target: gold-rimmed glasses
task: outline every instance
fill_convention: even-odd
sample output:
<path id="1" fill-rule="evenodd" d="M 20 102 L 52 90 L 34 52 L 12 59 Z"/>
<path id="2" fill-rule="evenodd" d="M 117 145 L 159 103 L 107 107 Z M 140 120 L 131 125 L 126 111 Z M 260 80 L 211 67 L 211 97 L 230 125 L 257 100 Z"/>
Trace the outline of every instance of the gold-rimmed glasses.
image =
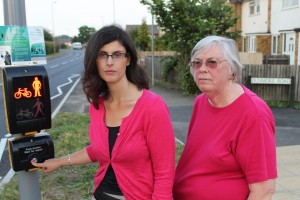
<path id="1" fill-rule="evenodd" d="M 193 69 L 200 68 L 203 64 L 204 62 L 206 67 L 207 66 L 209 68 L 216 68 L 218 65 L 219 64 L 225 61 L 228 61 L 226 60 L 222 60 L 220 61 L 216 58 L 210 58 L 204 61 L 202 60 L 195 60 L 190 62 L 189 65 L 190 67 L 195 68 Z"/>

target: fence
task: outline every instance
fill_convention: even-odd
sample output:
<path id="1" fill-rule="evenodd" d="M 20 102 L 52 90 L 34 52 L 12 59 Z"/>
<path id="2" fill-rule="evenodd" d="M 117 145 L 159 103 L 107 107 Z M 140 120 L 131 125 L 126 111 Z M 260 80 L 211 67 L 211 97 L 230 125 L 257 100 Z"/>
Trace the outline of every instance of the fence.
<path id="1" fill-rule="evenodd" d="M 242 74 L 242 78 L 241 83 L 247 86 L 247 81 L 249 76 L 261 78 L 288 78 L 295 77 L 295 91 L 290 91 L 291 86 L 286 84 L 256 84 L 251 86 L 251 90 L 263 99 L 265 100 L 290 101 L 291 92 L 294 92 L 295 101 L 300 103 L 300 66 L 290 65 L 273 65 L 267 64 L 269 65 L 245 65 Z M 162 80 L 163 63 L 159 61 L 161 61 L 163 57 L 155 57 L 154 66 L 154 74 L 155 80 Z M 150 76 L 152 72 L 151 69 L 151 57 L 145 57 L 145 63 L 144 61 L 145 69 Z M 176 75 L 173 71 L 168 81 L 172 84 L 181 85 L 176 82 Z"/>
<path id="2" fill-rule="evenodd" d="M 288 65 L 245 65 L 242 75 L 242 83 L 247 85 L 247 81 L 248 77 L 269 78 L 278 78 L 278 79 L 295 77 L 295 84 L 294 91 L 291 91 L 291 85 L 287 84 L 255 84 L 251 86 L 251 90 L 259 96 L 265 100 L 289 101 L 290 101 L 290 94 L 293 93 L 295 98 L 294 100 L 298 102 L 300 101 L 300 79 L 299 81 L 300 73 L 300 66 Z"/>

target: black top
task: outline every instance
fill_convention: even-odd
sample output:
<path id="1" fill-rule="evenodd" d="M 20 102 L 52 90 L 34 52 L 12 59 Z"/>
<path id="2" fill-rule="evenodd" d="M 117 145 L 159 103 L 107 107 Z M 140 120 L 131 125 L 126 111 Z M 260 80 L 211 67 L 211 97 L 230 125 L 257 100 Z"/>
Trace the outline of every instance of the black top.
<path id="1" fill-rule="evenodd" d="M 100 191 L 105 192 L 111 194 L 122 195 L 122 193 L 118 185 L 114 171 L 111 165 L 109 165 L 109 166 L 104 177 L 102 181 L 96 190 L 94 195 L 96 195 L 98 190 L 99 193 Z M 107 127 L 109 131 L 109 148 L 110 156 L 111 158 L 112 151 L 119 132 L 120 126 L 116 127 Z"/>

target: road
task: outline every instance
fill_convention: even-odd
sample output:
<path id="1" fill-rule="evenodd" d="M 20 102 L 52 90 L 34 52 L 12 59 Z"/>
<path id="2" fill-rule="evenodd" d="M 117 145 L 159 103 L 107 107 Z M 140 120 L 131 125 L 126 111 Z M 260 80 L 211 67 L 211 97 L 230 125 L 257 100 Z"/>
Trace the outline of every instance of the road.
<path id="1" fill-rule="evenodd" d="M 61 50 L 61 53 L 58 55 L 47 57 L 47 65 L 45 65 L 48 75 L 50 88 L 52 119 L 59 110 L 78 81 L 83 70 L 83 60 L 84 50 Z M 6 176 L 9 171 L 10 173 L 10 167 L 6 144 L 8 136 L 5 119 L 4 107 L 3 98 L 3 92 L 1 88 L 0 93 L 0 136 L 1 140 L 0 147 L 0 184 Z M 1 75 L 0 83 L 2 88 L 2 77 Z"/>
<path id="2" fill-rule="evenodd" d="M 179 92 L 167 89 L 160 87 L 153 87 L 152 90 L 163 97 L 167 104 L 169 108 L 174 130 L 176 134 L 176 138 L 183 143 L 187 142 L 186 141 L 186 135 L 190 119 L 192 112 L 195 96 L 184 96 Z M 299 121 L 300 117 L 300 111 L 292 108 L 271 108 L 275 119 L 276 131 L 276 146 L 279 147 L 283 146 L 300 145 L 300 125 Z"/>

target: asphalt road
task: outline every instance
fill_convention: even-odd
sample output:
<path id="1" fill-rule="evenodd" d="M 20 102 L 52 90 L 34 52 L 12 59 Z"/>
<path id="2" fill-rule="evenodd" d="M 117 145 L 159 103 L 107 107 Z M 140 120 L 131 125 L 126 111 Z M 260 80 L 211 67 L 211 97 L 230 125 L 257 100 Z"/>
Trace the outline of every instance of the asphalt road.
<path id="1" fill-rule="evenodd" d="M 192 112 L 195 96 L 184 96 L 179 92 L 175 90 L 167 89 L 159 86 L 155 86 L 150 89 L 156 93 L 163 97 L 169 109 L 176 137 L 179 142 L 185 143 L 186 139 L 186 135 L 189 123 L 190 117 Z M 276 127 L 276 137 L 277 147 L 281 146 L 298 145 L 300 144 L 300 110 L 289 108 L 271 108 L 274 115 Z M 80 82 L 62 107 L 60 111 L 61 112 L 88 113 L 88 104 L 86 99 L 81 89 Z"/>

